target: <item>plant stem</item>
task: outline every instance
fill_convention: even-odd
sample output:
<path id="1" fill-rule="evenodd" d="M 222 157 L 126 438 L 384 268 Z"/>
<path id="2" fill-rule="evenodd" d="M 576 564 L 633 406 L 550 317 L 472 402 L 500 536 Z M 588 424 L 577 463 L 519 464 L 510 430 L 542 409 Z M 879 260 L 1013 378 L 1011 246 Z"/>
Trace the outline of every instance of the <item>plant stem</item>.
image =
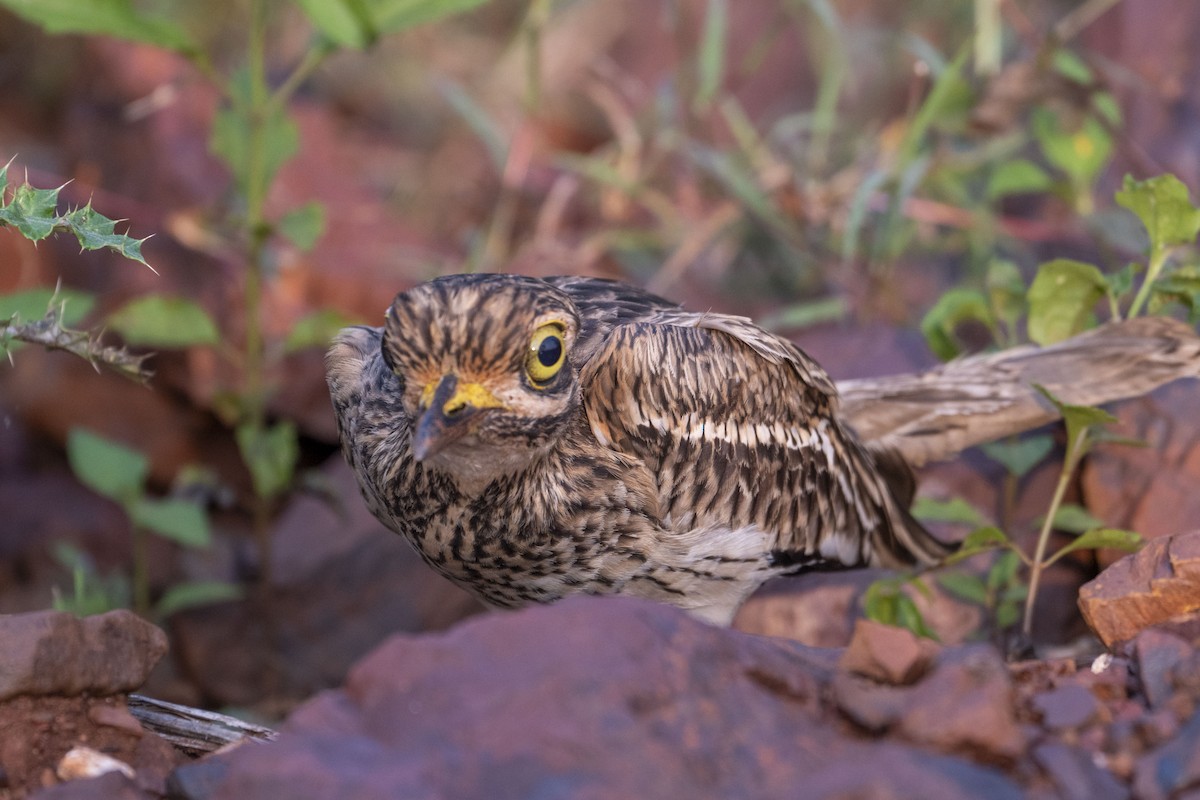
<path id="1" fill-rule="evenodd" d="M 134 611 L 144 618 L 148 618 L 150 613 L 150 597 L 148 551 L 148 535 L 145 529 L 135 524 L 131 528 L 132 542 L 133 567 L 132 586 Z"/>
<path id="2" fill-rule="evenodd" d="M 1165 265 L 1168 254 L 1167 248 L 1159 246 L 1153 249 L 1146 274 L 1137 294 L 1128 311 L 1127 318 L 1131 319 L 1136 317 L 1149 296 L 1151 289 L 1159 274 Z"/>
<path id="3" fill-rule="evenodd" d="M 1029 586 L 1024 610 L 1023 631 L 1027 637 L 1031 634 L 1033 610 L 1042 573 L 1047 565 L 1044 561 L 1047 548 L 1057 512 L 1061 504 L 1088 434 L 1088 430 L 1085 426 L 1078 434 L 1076 440 L 1069 443 L 1057 485 L 1039 535 L 1035 553 L 1032 560 Z"/>
<path id="4" fill-rule="evenodd" d="M 244 185 L 246 194 L 245 234 L 247 243 L 247 261 L 243 296 L 245 321 L 242 398 L 242 424 L 251 427 L 257 440 L 265 426 L 265 352 L 262 313 L 265 264 L 265 246 L 270 233 L 265 216 L 265 203 L 268 186 L 267 173 L 266 132 L 272 113 L 272 97 L 267 86 L 265 51 L 267 27 L 267 0 L 254 0 L 252 4 L 248 46 L 248 65 L 250 78 L 249 141 Z M 259 551 L 261 584 L 266 587 L 270 582 L 269 499 L 255 493 L 253 515 L 254 532 Z"/>

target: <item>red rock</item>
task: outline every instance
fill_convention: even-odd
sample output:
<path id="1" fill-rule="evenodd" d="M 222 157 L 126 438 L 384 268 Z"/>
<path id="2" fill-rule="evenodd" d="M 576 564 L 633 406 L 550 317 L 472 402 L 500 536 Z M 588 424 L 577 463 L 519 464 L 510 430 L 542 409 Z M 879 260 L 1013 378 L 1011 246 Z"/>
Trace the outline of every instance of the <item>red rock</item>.
<path id="1" fill-rule="evenodd" d="M 1084 750 L 1057 742 L 1046 742 L 1033 749 L 1034 759 L 1053 781 L 1057 790 L 1057 796 L 1063 800 L 1123 800 L 1129 797 L 1129 790 L 1110 773 L 1097 766 L 1091 754 Z"/>
<path id="2" fill-rule="evenodd" d="M 1141 800 L 1159 800 L 1193 798 L 1200 783 L 1200 714 L 1197 714 L 1183 727 L 1176 738 L 1137 759 L 1133 781 L 1134 795 Z"/>
<path id="3" fill-rule="evenodd" d="M 86 693 L 103 696 L 131 691 L 141 686 L 152 668 L 167 651 L 167 639 L 162 631 L 129 611 L 118 610 L 82 619 L 66 613 L 50 611 L 0 616 L 0 640 L 5 644 L 0 650 L 0 701 L 20 695 L 72 695 Z"/>
<path id="4" fill-rule="evenodd" d="M 145 735 L 145 730 L 140 722 L 123 706 L 118 707 L 114 706 L 98 705 L 90 708 L 88 712 L 89 719 L 97 725 L 118 728 L 139 737 Z"/>
<path id="5" fill-rule="evenodd" d="M 1025 750 L 1025 738 L 1017 723 L 1013 706 L 1013 688 L 1007 667 L 997 653 L 988 646 L 976 645 L 944 650 L 934 670 L 914 688 L 908 709 L 898 722 L 898 731 L 909 740 L 934 746 L 943 751 L 960 752 L 982 752 L 993 758 L 1012 761 Z"/>
<path id="6" fill-rule="evenodd" d="M 204 766 L 218 784 L 210 799 L 270 796 L 307 797 L 518 798 L 737 797 L 750 799 L 794 796 L 800 786 L 808 796 L 1020 797 L 1019 787 L 999 772 L 953 756 L 932 754 L 900 743 L 861 739 L 826 716 L 822 688 L 833 674 L 831 653 L 705 625 L 672 608 L 619 598 L 572 598 L 551 606 L 487 615 L 461 624 L 446 634 L 392 638 L 353 669 L 345 688 L 318 696 L 293 713 L 276 744 L 243 748 L 215 760 L 229 766 L 223 776 Z M 177 774 L 177 786 L 196 768 L 187 766 Z"/>
<path id="7" fill-rule="evenodd" d="M 1161 389 L 1147 397 L 1122 403 L 1113 410 L 1121 421 L 1111 429 L 1113 433 L 1145 442 L 1145 447 L 1101 446 L 1094 449 L 1085 462 L 1081 474 L 1082 488 L 1089 510 L 1110 525 L 1135 530 L 1148 538 L 1158 538 L 1189 530 L 1200 516 L 1200 494 L 1194 490 L 1200 480 L 1200 428 L 1195 424 L 1200 412 L 1200 397 L 1194 381 L 1185 381 Z M 1114 551 L 1107 560 L 1120 558 Z"/>
<path id="8" fill-rule="evenodd" d="M 839 661 L 838 667 L 888 684 L 907 685 L 919 679 L 928 669 L 937 654 L 938 648 L 931 640 L 919 638 L 909 630 L 864 619 L 856 623 L 854 635 Z"/>
<path id="9" fill-rule="evenodd" d="M 1096 697 L 1089 689 L 1077 684 L 1068 684 L 1046 692 L 1042 692 L 1034 697 L 1032 703 L 1041 718 L 1042 725 L 1051 730 L 1081 727 L 1089 723 L 1095 718 L 1100 706 Z"/>
<path id="10" fill-rule="evenodd" d="M 1147 627 L 1190 620 L 1200 608 L 1200 530 L 1150 541 L 1138 552 L 1127 556 L 1109 567 L 1080 590 L 1079 606 L 1088 625 L 1110 649 L 1120 642 L 1129 640 Z"/>
<path id="11" fill-rule="evenodd" d="M 1164 631 L 1149 629 L 1139 633 L 1133 643 L 1138 665 L 1138 672 L 1144 696 L 1151 707 L 1161 707 L 1172 696 L 1174 689 L 1172 677 L 1175 668 L 1193 655 L 1194 649 L 1186 642 L 1178 637 Z"/>
<path id="12" fill-rule="evenodd" d="M 267 610 L 256 597 L 183 612 L 172 617 L 175 656 L 208 697 L 223 705 L 250 705 L 267 695 L 297 702 L 343 681 L 351 665 L 389 636 L 402 631 L 439 630 L 481 609 L 479 602 L 430 569 L 403 539 L 383 527 L 360 501 L 355 480 L 339 454 L 328 461 L 321 471 L 335 493 L 346 500 L 340 511 L 312 497 L 293 496 L 272 530 L 274 595 Z"/>

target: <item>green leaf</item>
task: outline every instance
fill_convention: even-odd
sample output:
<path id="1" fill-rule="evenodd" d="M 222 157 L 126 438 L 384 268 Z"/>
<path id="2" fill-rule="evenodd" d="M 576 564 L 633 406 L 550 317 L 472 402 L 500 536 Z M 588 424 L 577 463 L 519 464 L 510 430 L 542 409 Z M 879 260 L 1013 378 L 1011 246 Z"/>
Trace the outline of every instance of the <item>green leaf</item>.
<path id="1" fill-rule="evenodd" d="M 996 624 L 998 628 L 1003 629 L 1009 628 L 1015 625 L 1020 619 L 1022 612 L 1021 604 L 1017 601 L 1003 602 L 997 607 L 995 615 Z"/>
<path id="2" fill-rule="evenodd" d="M 1029 310 L 1028 333 L 1030 339 L 1043 346 L 1065 339 L 1082 331 L 1092 322 L 1096 303 L 1105 296 L 1108 285 L 1102 273 L 1093 265 L 1068 259 L 1057 259 L 1041 265 L 1028 293 Z"/>
<path id="3" fill-rule="evenodd" d="M 962 322 L 975 321 L 994 331 L 995 323 L 988 303 L 982 292 L 970 289 L 954 288 L 944 293 L 921 320 L 921 329 L 931 350 L 942 360 L 949 360 L 960 354 L 960 348 L 955 338 L 955 330 Z"/>
<path id="4" fill-rule="evenodd" d="M 1100 408 L 1067 404 L 1062 402 L 1044 387 L 1038 384 L 1034 384 L 1034 388 L 1050 401 L 1056 408 L 1062 416 L 1066 424 L 1068 433 L 1068 443 L 1075 442 L 1085 428 L 1115 423 L 1118 419 Z"/>
<path id="5" fill-rule="evenodd" d="M 1116 193 L 1115 199 L 1118 204 L 1137 215 L 1148 233 L 1152 252 L 1166 248 L 1194 242 L 1200 229 L 1200 210 L 1191 203 L 1187 188 L 1179 179 L 1167 173 L 1144 181 L 1136 181 L 1129 175 L 1125 176 L 1122 190 Z"/>
<path id="6" fill-rule="evenodd" d="M 708 109 L 713 102 L 720 88 L 724 71 L 728 22 L 728 13 L 727 0 L 708 0 L 705 22 L 697 57 L 697 86 L 693 103 L 695 109 L 702 111 Z"/>
<path id="7" fill-rule="evenodd" d="M 325 231 L 326 219 L 323 205 L 315 200 L 285 214 L 277 224 L 278 232 L 301 251 L 310 251 Z"/>
<path id="8" fill-rule="evenodd" d="M 131 301 L 108 316 L 107 324 L 119 333 L 130 345 L 172 348 L 219 343 L 220 336 L 215 322 L 204 309 L 192 301 L 183 298 L 152 294 Z"/>
<path id="9" fill-rule="evenodd" d="M 361 50 L 373 44 L 379 34 L 367 3 L 362 0 L 295 0 L 315 28 L 331 41 L 341 46 Z"/>
<path id="10" fill-rule="evenodd" d="M 1066 126 L 1055 112 L 1045 108 L 1035 109 L 1032 119 L 1033 133 L 1048 161 L 1068 175 L 1076 186 L 1088 186 L 1107 163 L 1112 150 L 1112 139 L 1101 122 L 1091 116 L 1085 117 L 1080 124 L 1073 127 Z"/>
<path id="11" fill-rule="evenodd" d="M 70 466 L 78 479 L 95 492 L 124 504 L 129 504 L 141 496 L 149 465 L 146 455 L 81 428 L 73 428 L 68 435 L 67 452 Z"/>
<path id="12" fill-rule="evenodd" d="M 987 589 L 982 579 L 973 574 L 958 572 L 946 572 L 937 576 L 937 580 L 940 586 L 952 595 L 967 601 L 986 606 L 989 599 Z"/>
<path id="13" fill-rule="evenodd" d="M 1061 75 L 1079 84 L 1091 84 L 1094 78 L 1091 68 L 1076 54 L 1068 50 L 1061 48 L 1055 51 L 1053 58 L 1053 64 L 1056 71 Z"/>
<path id="14" fill-rule="evenodd" d="M 848 313 L 847 302 L 841 297 L 829 297 L 789 305 L 772 314 L 762 317 L 759 321 L 760 326 L 773 331 L 808 327 L 819 323 L 842 320 Z"/>
<path id="15" fill-rule="evenodd" d="M 508 137 L 499 121 L 459 84 L 448 79 L 435 80 L 435 86 L 445 100 L 482 143 L 487 151 L 494 170 L 498 173 L 503 173 L 508 160 Z M 575 164 L 597 166 L 599 162 L 585 158 L 578 158 Z"/>
<path id="16" fill-rule="evenodd" d="M 1140 535 L 1133 531 L 1109 528 L 1100 528 L 1087 531 L 1059 550 L 1046 563 L 1053 563 L 1070 552 L 1086 549 L 1114 548 L 1127 552 L 1134 552 L 1142 546 L 1144 540 Z"/>
<path id="17" fill-rule="evenodd" d="M 1002 547 L 1012 547 L 1012 543 L 1004 532 L 995 526 L 987 525 L 972 531 L 963 541 L 958 548 L 945 562 L 949 564 L 957 563 L 987 551 Z"/>
<path id="18" fill-rule="evenodd" d="M 906 594 L 901 593 L 896 597 L 896 625 L 907 629 L 919 636 L 935 640 L 937 639 L 936 635 L 928 626 L 913 599 Z"/>
<path id="19" fill-rule="evenodd" d="M 925 521 L 957 523 L 968 524 L 974 526 L 984 526 L 989 524 L 988 520 L 973 506 L 961 497 L 955 497 L 947 501 L 941 501 L 926 497 L 918 497 L 912 506 L 911 513 L 920 520 Z"/>
<path id="20" fill-rule="evenodd" d="M 106 35 L 155 45 L 186 54 L 198 51 L 195 44 L 183 29 L 163 17 L 147 14 L 143 8 L 135 9 L 129 0 L 0 0 L 0 5 L 53 34 L 68 33 Z"/>
<path id="21" fill-rule="evenodd" d="M 76 324 L 88 314 L 94 305 L 95 297 L 90 293 L 69 289 L 61 288 L 56 291 L 49 288 L 37 288 L 0 296 L 0 323 L 13 319 L 25 322 L 35 321 L 43 318 L 49 311 L 52 299 L 55 305 L 62 307 L 61 323 L 65 326 L 71 326 Z"/>
<path id="22" fill-rule="evenodd" d="M 431 22 L 476 8 L 484 4 L 487 0 L 368 0 L 368 4 L 380 33 L 394 33 L 414 26 Z"/>
<path id="23" fill-rule="evenodd" d="M 141 245 L 147 239 L 137 240 L 125 234 L 119 234 L 115 232 L 116 221 L 108 218 L 94 211 L 90 204 L 68 213 L 61 218 L 60 223 L 74 235 L 84 250 L 111 249 L 128 259 L 150 266 L 142 256 Z"/>
<path id="24" fill-rule="evenodd" d="M 210 150 L 227 165 L 241 193 L 246 194 L 251 180 L 251 122 L 248 115 L 248 97 L 243 97 L 249 90 L 242 86 L 248 82 L 243 72 L 234 80 L 235 104 L 219 110 L 214 117 L 210 140 Z M 257 179 L 269 186 L 280 167 L 297 153 L 299 146 L 299 133 L 296 124 L 279 108 L 264 121 L 262 134 L 264 141 L 264 162 L 260 167 L 261 173 Z"/>
<path id="25" fill-rule="evenodd" d="M 284 352 L 291 352 L 310 347 L 326 347 L 338 332 L 349 325 L 353 324 L 353 320 L 334 310 L 325 309 L 313 312 L 300 319 L 291 330 L 284 344 Z"/>
<path id="26" fill-rule="evenodd" d="M 202 507 L 194 501 L 174 498 L 157 499 L 149 498 L 141 498 L 130 506 L 130 515 L 135 525 L 150 530 L 163 537 L 182 545 L 197 548 L 204 548 L 211 545 L 211 536 L 207 517 Z"/>
<path id="27" fill-rule="evenodd" d="M 985 286 L 991 311 L 994 319 L 1003 324 L 1010 337 L 1015 335 L 1018 321 L 1025 312 L 1027 288 L 1023 277 L 1016 263 L 1003 259 L 994 259 L 989 263 L 985 278 Z"/>
<path id="28" fill-rule="evenodd" d="M 1063 503 L 1055 514 L 1053 524 L 1055 529 L 1081 534 L 1089 530 L 1102 528 L 1104 523 L 1078 504 L 1069 504 Z"/>
<path id="29" fill-rule="evenodd" d="M 1019 478 L 1025 475 L 1048 455 L 1053 448 L 1054 442 L 1051 436 L 1043 434 L 1024 437 L 1020 439 L 994 442 L 983 445 L 982 450 L 989 457 L 1003 465 L 1010 474 Z"/>
<path id="30" fill-rule="evenodd" d="M 169 588 L 156 605 L 154 610 L 157 617 L 164 618 L 186 609 L 237 600 L 244 596 L 241 587 L 232 583 L 216 581 L 197 581 L 177 584 Z"/>
<path id="31" fill-rule="evenodd" d="M 1052 186 L 1053 180 L 1043 169 L 1027 159 L 1013 159 L 1001 163 L 990 176 L 986 190 L 986 195 L 989 200 L 994 200 L 1008 195 L 1033 193 L 1046 191 Z"/>
<path id="32" fill-rule="evenodd" d="M 25 183 L 17 186 L 9 203 L 0 208 L 0 223 L 13 226 L 24 236 L 32 241 L 36 242 L 46 238 L 53 232 L 59 220 L 56 209 L 58 196 L 61 189 L 37 189 Z"/>
<path id="33" fill-rule="evenodd" d="M 281 422 L 268 429 L 259 428 L 247 423 L 237 427 L 236 437 L 241 455 L 251 474 L 256 494 L 263 498 L 273 498 L 283 493 L 290 487 L 299 455 L 299 445 L 295 426 L 289 422 Z"/>
<path id="34" fill-rule="evenodd" d="M 1022 584 L 1016 584 L 1017 571 L 1021 563 L 1020 558 L 1016 552 L 1010 549 L 1000 554 L 988 572 L 986 580 L 986 586 L 989 593 L 995 592 L 1005 586 L 1011 587 L 1016 586 L 1020 589 L 1019 595 L 1012 595 L 1020 599 L 1024 599 L 1026 587 Z M 1004 597 L 1009 600 L 1011 592 L 1006 592 Z"/>

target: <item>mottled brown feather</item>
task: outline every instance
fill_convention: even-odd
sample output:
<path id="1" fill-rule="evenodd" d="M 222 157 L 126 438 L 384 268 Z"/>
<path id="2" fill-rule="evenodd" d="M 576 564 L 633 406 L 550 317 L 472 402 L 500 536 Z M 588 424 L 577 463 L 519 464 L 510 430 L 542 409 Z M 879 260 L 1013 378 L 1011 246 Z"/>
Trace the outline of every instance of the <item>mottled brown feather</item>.
<path id="1" fill-rule="evenodd" d="M 770 576 L 812 568 L 930 561 L 946 550 L 911 519 L 869 453 L 837 419 L 835 392 L 824 372 L 792 344 L 738 317 L 687 312 L 660 298 L 615 282 L 576 278 L 549 279 L 475 275 L 440 278 L 396 296 L 383 331 L 361 327 L 344 330 L 327 355 L 328 379 L 345 453 L 373 513 L 412 543 L 431 566 L 497 606 L 544 602 L 577 592 L 630 594 L 676 604 L 716 622 L 727 622 L 745 597 Z M 471 433 L 431 460 L 417 462 L 411 442 L 423 388 L 447 375 L 486 386 L 505 406 L 473 414 Z M 531 333 L 549 319 L 563 327 L 567 354 L 563 370 L 545 385 L 533 385 L 524 371 Z M 890 456 L 887 469 L 907 501 L 912 481 Z"/>

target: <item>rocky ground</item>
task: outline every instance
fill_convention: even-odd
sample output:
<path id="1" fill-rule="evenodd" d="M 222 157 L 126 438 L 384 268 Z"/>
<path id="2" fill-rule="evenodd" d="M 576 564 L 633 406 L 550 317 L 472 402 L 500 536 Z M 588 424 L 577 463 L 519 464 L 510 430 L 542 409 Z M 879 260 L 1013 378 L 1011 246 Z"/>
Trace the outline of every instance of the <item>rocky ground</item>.
<path id="1" fill-rule="evenodd" d="M 44 610 L 71 579 L 51 555 L 57 542 L 74 543 L 105 573 L 129 570 L 128 520 L 73 479 L 62 453 L 68 429 L 83 425 L 148 453 L 154 493 L 165 493 L 182 466 L 200 463 L 222 478 L 211 504 L 216 544 L 200 553 L 153 541 L 150 562 L 156 594 L 180 580 L 223 579 L 253 587 L 257 564 L 247 522 L 250 479 L 215 408 L 229 371 L 209 348 L 159 353 L 151 390 L 97 372 L 79 360 L 26 347 L 0 369 L 0 798 L 663 797 L 1200 797 L 1199 534 L 1178 535 L 1200 520 L 1200 403 L 1193 381 L 1117 406 L 1118 434 L 1146 442 L 1142 449 L 1104 445 L 1090 453 L 1070 496 L 1110 525 L 1135 529 L 1153 541 L 1140 555 L 1074 553 L 1049 572 L 1034 623 L 1039 659 L 1012 662 L 992 643 L 986 612 L 938 592 L 917 599 L 940 644 L 860 621 L 863 591 L 878 572 L 815 576 L 765 587 L 727 631 L 704 626 L 672 610 L 631 602 L 584 599 L 510 614 L 484 614 L 368 515 L 338 454 L 318 350 L 291 355 L 278 364 L 270 416 L 297 422 L 304 460 L 342 505 L 296 495 L 278 509 L 270 585 L 240 601 L 174 614 L 158 629 L 122 611 L 80 621 Z M 270 338 L 278 342 L 305 312 L 325 307 L 373 323 L 395 291 L 464 262 L 466 232 L 486 229 L 505 181 L 518 182 L 519 219 L 506 268 L 536 274 L 576 271 L 659 280 L 662 293 L 696 307 L 762 316 L 798 299 L 760 276 L 757 295 L 735 290 L 706 254 L 666 278 L 593 257 L 595 232 L 631 224 L 620 203 L 591 205 L 577 185 L 561 219 L 544 217 L 561 153 L 613 137 L 610 121 L 589 104 L 556 104 L 536 120 L 520 114 L 524 72 L 503 67 L 477 25 L 381 44 L 371 70 L 349 57 L 323 70 L 295 103 L 301 155 L 285 167 L 268 203 L 271 216 L 319 197 L 330 224 L 312 253 L 282 249 L 263 307 Z M 206 133 L 218 98 L 177 57 L 105 39 L 44 38 L 6 16 L 0 26 L 0 151 L 41 187 L 65 184 L 63 201 L 129 219 L 133 235 L 156 234 L 147 246 L 157 274 L 59 240 L 34 244 L 0 234 L 0 293 L 56 284 L 95 292 L 99 315 L 149 291 L 183 295 L 201 302 L 236 339 L 241 312 L 237 260 L 210 224 L 228 198 L 225 175 L 208 152 Z M 1095 196 L 1106 203 L 1123 174 L 1172 171 L 1191 187 L 1200 185 L 1195 132 L 1200 113 L 1199 6 L 1170 0 L 1125 0 L 1086 31 L 1079 45 L 1109 66 L 1126 123 Z M 849 299 L 856 320 L 788 332 L 838 379 L 917 369 L 934 361 L 915 323 L 953 280 L 953 269 L 919 254 L 893 268 L 886 303 L 868 303 L 867 269 L 830 261 L 824 292 Z M 587 3 L 551 34 L 574 36 L 575 69 L 554 70 L 543 87 L 551 101 L 595 96 L 592 63 L 621 65 L 620 89 L 661 86 L 679 53 L 662 26 L 644 25 L 644 1 Z M 199 758 L 170 744 L 130 712 L 130 692 L 268 720 L 281 738 Z M 411 64 L 442 71 L 496 105 L 508 136 L 531 143 L 530 164 L 499 174 L 485 149 L 428 81 L 400 70 Z M 976 453 L 921 471 L 922 495 L 966 498 L 996 520 L 1004 514 L 1003 470 Z M 757 117 L 817 85 L 805 48 L 785 46 L 738 90 L 747 115 Z M 1010 242 L 1023 264 L 1087 251 L 1095 237 L 1071 214 L 1036 221 L 1038 235 Z M 1023 531 L 1046 509 L 1058 468 L 1053 456 L 1014 486 L 1008 529 Z M 881 76 L 847 89 L 847 104 L 905 103 L 913 76 Z M 686 228 L 711 211 L 700 180 L 686 175 L 670 195 Z M 734 49 L 750 45 L 769 4 L 729 3 Z M 838 5 L 890 27 L 903 24 L 904 4 L 866 0 Z M 168 103 L 134 120 L 126 112 L 166 90 Z"/>
<path id="2" fill-rule="evenodd" d="M 140 684 L 166 644 L 163 634 L 125 611 L 82 620 L 51 612 L 0 617 L 4 650 L 0 699 L 2 797 L 73 798 L 460 798 L 786 797 L 927 798 L 1187 798 L 1200 794 L 1200 533 L 1169 537 L 1116 564 L 1084 588 L 1083 608 L 1111 649 L 1092 659 L 1056 658 L 1009 663 L 989 644 L 940 645 L 900 629 L 859 620 L 845 648 L 824 648 L 702 624 L 674 609 L 625 599 L 575 598 L 554 606 L 480 616 L 441 634 L 393 636 L 353 666 L 344 685 L 317 695 L 291 712 L 274 743 L 246 743 L 194 761 L 143 727 L 125 708 L 125 693 Z M 62 756 L 80 745 L 118 760 L 97 776 L 73 774 Z"/>

